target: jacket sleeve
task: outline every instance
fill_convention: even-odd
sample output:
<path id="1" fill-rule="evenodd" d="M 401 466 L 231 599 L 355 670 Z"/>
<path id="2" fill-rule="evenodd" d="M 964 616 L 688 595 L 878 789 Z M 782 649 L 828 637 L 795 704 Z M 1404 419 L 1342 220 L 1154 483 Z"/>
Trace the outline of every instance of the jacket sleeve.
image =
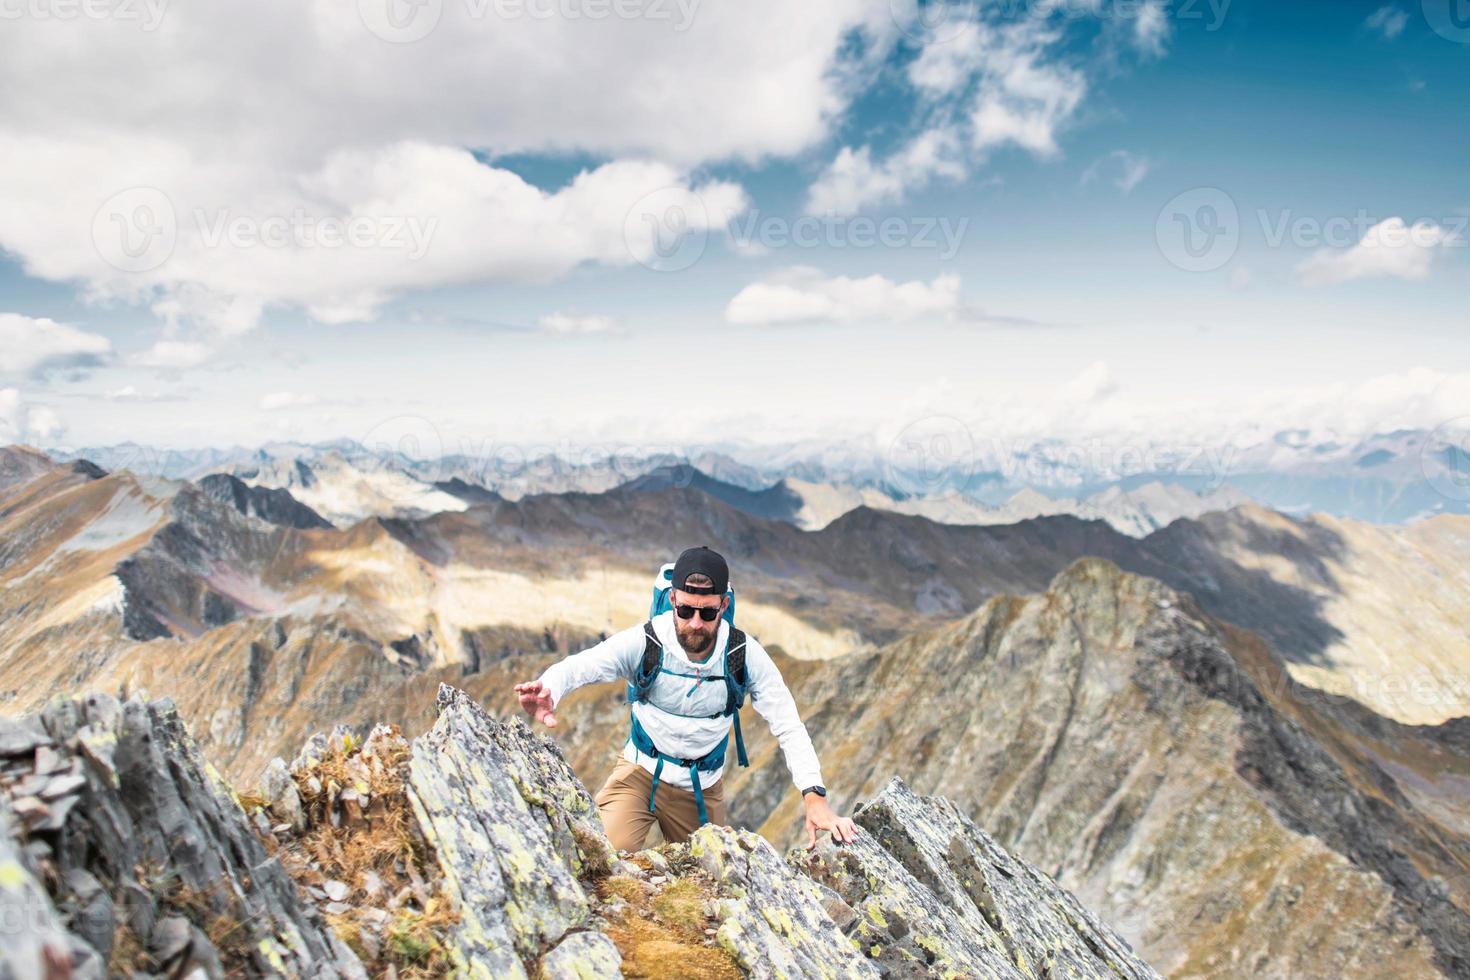
<path id="1" fill-rule="evenodd" d="M 644 636 L 642 623 L 614 634 L 596 645 L 578 653 L 570 655 L 547 668 L 538 679 L 550 688 L 553 706 L 557 706 L 565 695 L 583 686 L 620 679 L 631 680 L 641 659 L 644 647 Z"/>
<path id="2" fill-rule="evenodd" d="M 800 791 L 815 785 L 824 785 L 817 755 L 793 698 L 779 670 L 761 645 L 747 636 L 746 662 L 750 696 L 754 708 L 766 721 L 772 733 L 777 739 L 796 788 Z"/>

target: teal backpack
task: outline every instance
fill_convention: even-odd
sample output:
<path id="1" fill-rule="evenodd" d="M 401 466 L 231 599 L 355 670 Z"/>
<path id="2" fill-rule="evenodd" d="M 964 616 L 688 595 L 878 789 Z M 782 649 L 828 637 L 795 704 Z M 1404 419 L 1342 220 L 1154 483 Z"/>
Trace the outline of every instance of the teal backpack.
<path id="1" fill-rule="evenodd" d="M 655 812 L 655 799 L 662 767 L 666 761 L 689 770 L 701 824 L 708 823 L 708 818 L 698 772 L 718 770 L 724 763 L 729 737 L 728 733 L 714 749 L 698 759 L 685 759 L 667 754 L 658 749 L 639 722 L 631 706 L 638 701 L 649 703 L 648 695 L 659 674 L 701 679 L 696 675 L 670 669 L 663 665 L 664 652 L 652 626 L 652 619 L 671 608 L 672 575 L 674 564 L 668 563 L 662 566 L 654 582 L 649 618 L 644 625 L 645 645 L 642 657 L 633 680 L 628 683 L 627 690 L 631 726 L 630 739 L 639 752 L 657 759 L 649 799 L 649 812 Z M 714 718 L 730 716 L 733 720 L 738 764 L 744 768 L 749 766 L 740 727 L 739 712 L 744 703 L 748 687 L 745 659 L 747 635 L 734 625 L 735 596 L 733 588 L 727 588 L 728 605 L 722 617 L 729 626 L 722 679 L 728 689 L 724 710 L 712 715 L 679 715 L 683 717 Z"/>

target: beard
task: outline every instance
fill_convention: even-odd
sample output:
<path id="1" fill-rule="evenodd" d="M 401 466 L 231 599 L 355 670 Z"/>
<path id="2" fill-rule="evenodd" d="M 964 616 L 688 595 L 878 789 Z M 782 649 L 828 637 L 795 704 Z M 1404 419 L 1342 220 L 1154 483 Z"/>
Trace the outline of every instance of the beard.
<path id="1" fill-rule="evenodd" d="M 706 653 L 710 649 L 717 634 L 717 629 L 699 630 L 692 627 L 676 626 L 676 633 L 681 645 L 687 653 L 696 655 Z"/>

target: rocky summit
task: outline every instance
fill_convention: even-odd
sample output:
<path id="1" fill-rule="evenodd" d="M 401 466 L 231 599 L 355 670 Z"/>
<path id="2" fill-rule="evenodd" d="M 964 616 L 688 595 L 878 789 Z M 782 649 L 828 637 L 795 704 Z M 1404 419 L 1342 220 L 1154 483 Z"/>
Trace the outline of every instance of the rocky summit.
<path id="1" fill-rule="evenodd" d="M 0 947 L 0 977 L 202 976 L 401 977 L 456 974 L 479 977 L 1156 977 L 1128 945 L 1050 877 L 1008 852 L 946 799 L 916 795 L 897 777 L 857 810 L 858 841 L 781 853 L 757 834 L 707 825 L 687 841 L 629 854 L 610 849 L 591 797 L 553 742 L 517 720 L 503 723 L 460 689 L 440 687 L 432 728 L 411 741 L 384 725 L 361 737 L 343 728 L 312 737 L 293 761 L 272 760 L 256 789 L 238 794 L 204 760 L 170 701 L 92 696 L 76 701 L 59 698 L 38 714 L 0 723 L 0 921 L 19 924 Z"/>

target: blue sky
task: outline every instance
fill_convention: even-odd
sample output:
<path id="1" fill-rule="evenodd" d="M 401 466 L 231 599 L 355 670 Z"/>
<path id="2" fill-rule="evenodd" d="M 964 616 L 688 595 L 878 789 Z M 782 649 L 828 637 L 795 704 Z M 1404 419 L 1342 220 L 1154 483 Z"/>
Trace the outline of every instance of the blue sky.
<path id="1" fill-rule="evenodd" d="M 1005 434 L 1228 440 L 1296 426 L 1345 435 L 1470 417 L 1470 346 L 1466 326 L 1470 42 L 1431 27 L 1435 4 L 1071 2 L 930 6 L 931 27 L 903 17 L 901 1 L 823 0 L 801 9 L 688 1 L 688 28 L 675 31 L 650 0 L 639 18 L 591 23 L 574 0 L 546 0 L 547 18 L 481 18 L 461 0 L 445 0 L 440 24 L 421 40 L 385 39 L 371 19 L 270 1 L 257 22 L 204 22 L 207 12 L 160 7 L 156 25 L 23 18 L 2 42 L 0 133 L 8 177 L 0 228 L 0 435 L 55 446 L 138 440 L 174 446 L 365 436 L 403 416 L 426 419 L 449 449 L 471 441 L 622 442 L 876 438 L 933 414 Z M 315 223 L 356 215 L 373 240 L 347 248 L 206 240 L 217 216 L 238 220 L 246 236 L 297 212 Z M 127 269 L 104 236 L 160 201 L 176 216 L 178 240 L 156 266 Z M 681 215 L 709 225 L 681 238 L 672 271 L 654 271 L 640 228 Z M 797 222 L 821 234 L 810 248 L 771 239 Z M 1205 253 L 1189 272 L 1175 237 L 1188 227 Z M 669 412 L 692 392 L 711 395 L 693 419 Z M 762 229 L 763 248 L 740 248 L 729 229 Z M 852 245 L 886 220 L 894 245 Z M 42 64 L 63 67 L 66 83 L 37 81 Z M 300 43 L 276 53 L 265 40 L 284 30 Z M 118 65 L 142 74 L 119 93 Z M 401 225 L 419 222 L 421 255 Z"/>

